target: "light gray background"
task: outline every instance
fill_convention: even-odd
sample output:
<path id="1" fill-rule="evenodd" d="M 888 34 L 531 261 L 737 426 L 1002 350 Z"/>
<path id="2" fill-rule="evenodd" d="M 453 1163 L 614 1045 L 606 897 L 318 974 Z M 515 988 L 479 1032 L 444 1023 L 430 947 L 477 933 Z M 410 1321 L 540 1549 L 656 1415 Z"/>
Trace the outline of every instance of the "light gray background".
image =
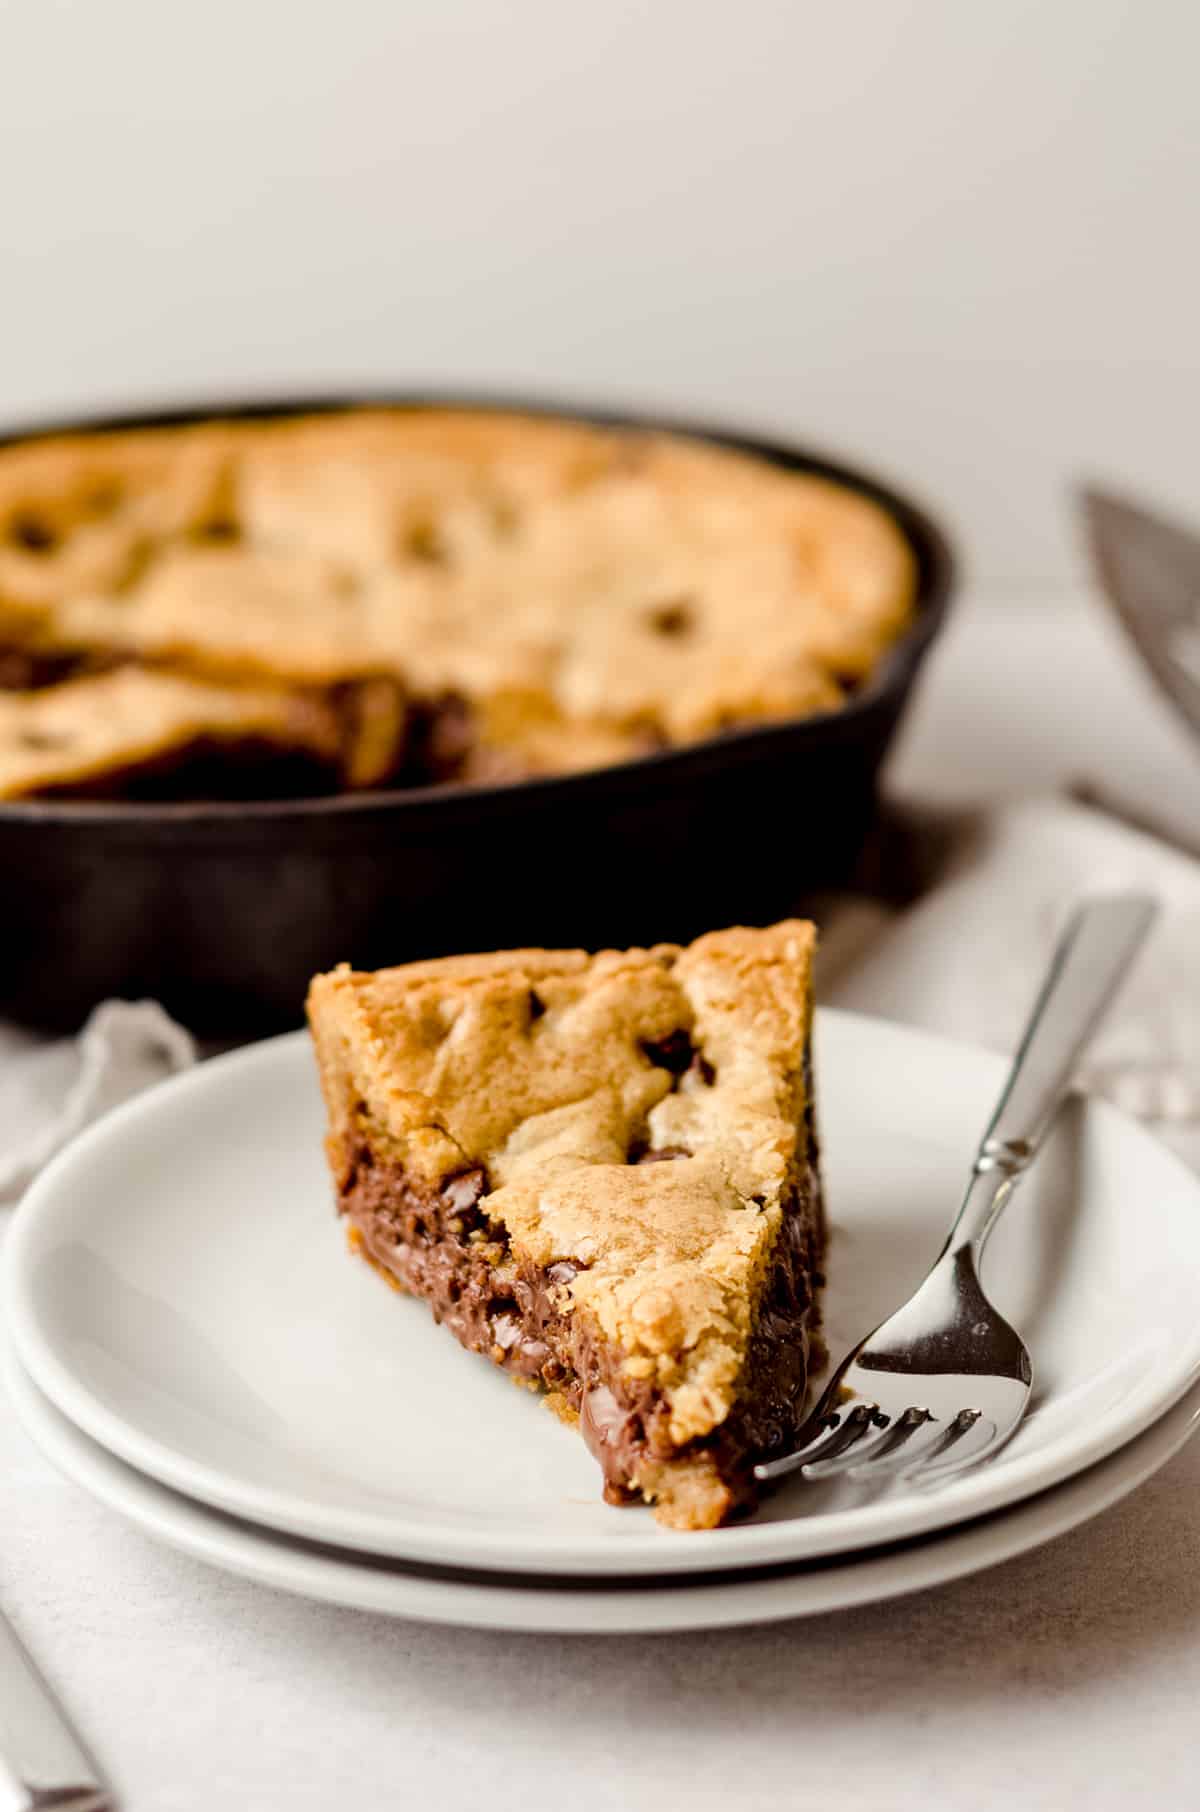
<path id="1" fill-rule="evenodd" d="M 1196 503 L 1195 445 L 1200 403 L 1200 155 L 1197 124 L 1200 9 L 1183 0 L 916 0 L 607 1 L 599 6 L 552 0 L 214 0 L 185 7 L 154 0 L 0 0 L 0 421 L 92 403 L 340 384 L 465 382 L 672 404 L 785 430 L 872 461 L 942 503 L 961 528 L 977 580 L 1006 585 L 1068 578 L 1079 569 L 1063 485 L 1079 469 L 1105 473 L 1185 506 Z"/>

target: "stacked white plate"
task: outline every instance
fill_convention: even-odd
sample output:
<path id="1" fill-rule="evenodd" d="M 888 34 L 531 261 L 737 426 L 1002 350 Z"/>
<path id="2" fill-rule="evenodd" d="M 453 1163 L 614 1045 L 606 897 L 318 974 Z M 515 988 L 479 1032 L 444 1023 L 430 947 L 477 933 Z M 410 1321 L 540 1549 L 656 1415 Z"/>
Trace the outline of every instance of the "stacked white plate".
<path id="1" fill-rule="evenodd" d="M 296 1592 L 414 1618 L 531 1630 L 666 1630 L 788 1617 L 896 1595 L 994 1563 L 1063 1532 L 1131 1490 L 1184 1442 L 1200 1415 L 1200 1183 L 1137 1127 L 1101 1104 L 1074 1106 L 992 1239 L 984 1276 L 999 1307 L 1024 1332 L 1038 1368 L 1033 1407 L 1017 1437 L 997 1460 L 939 1490 L 793 1481 L 741 1525 L 700 1535 L 665 1532 L 646 1511 L 605 1508 L 594 1465 L 579 1438 L 345 1253 L 321 1150 L 323 1115 L 306 1038 L 297 1033 L 209 1063 L 114 1112 L 50 1165 L 21 1206 L 5 1248 L 10 1390 L 30 1434 L 67 1474 L 152 1534 L 220 1566 Z M 832 1226 L 825 1324 L 835 1355 L 908 1293 L 938 1250 L 1005 1067 L 997 1056 L 855 1016 L 826 1012 L 818 1024 L 820 1105 Z"/>

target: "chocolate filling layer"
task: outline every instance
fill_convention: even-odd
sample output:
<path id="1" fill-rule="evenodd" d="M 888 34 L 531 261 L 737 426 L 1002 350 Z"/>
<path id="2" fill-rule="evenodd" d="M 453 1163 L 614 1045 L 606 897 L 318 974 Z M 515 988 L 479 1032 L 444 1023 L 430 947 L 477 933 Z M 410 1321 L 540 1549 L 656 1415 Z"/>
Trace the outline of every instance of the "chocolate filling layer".
<path id="1" fill-rule="evenodd" d="M 477 727 L 475 714 L 469 702 L 459 694 L 448 692 L 435 698 L 418 703 L 413 710 L 403 782 L 412 786 L 458 780 L 462 778 L 477 744 Z"/>
<path id="2" fill-rule="evenodd" d="M 181 750 L 119 768 L 95 780 L 47 786 L 36 797 L 167 802 L 295 798 L 388 788 L 406 789 L 465 782 L 506 783 L 529 778 L 530 767 L 518 751 L 482 744 L 477 715 L 469 701 L 454 692 L 412 702 L 404 735 L 372 762 L 369 774 L 358 778 L 349 740 L 358 733 L 358 687 L 352 681 L 323 695 L 342 722 L 349 742 L 341 760 L 324 760 L 312 751 L 251 736 L 234 741 L 201 739 Z M 119 659 L 101 656 L 31 652 L 17 647 L 0 646 L 0 692 L 41 690 L 122 664 Z M 640 745 L 646 754 L 667 746 L 663 736 L 648 730 Z M 660 1061 L 669 1068 L 675 1059 L 670 1051 Z"/>
<path id="3" fill-rule="evenodd" d="M 337 766 L 303 750 L 286 748 L 261 737 L 245 737 L 232 741 L 200 739 L 181 750 L 145 761 L 114 774 L 43 788 L 38 796 L 71 799 L 172 803 L 203 799 L 255 801 L 319 796 L 340 791 Z"/>
<path id="4" fill-rule="evenodd" d="M 568 1258 L 543 1269 L 515 1259 L 505 1229 L 486 1215 L 487 1175 L 478 1167 L 452 1177 L 436 1193 L 419 1187 L 397 1163 L 383 1160 L 365 1136 L 345 1156 L 340 1203 L 366 1256 L 406 1290 L 427 1300 L 434 1316 L 469 1349 L 486 1355 L 516 1378 L 558 1394 L 579 1415 L 581 1432 L 604 1472 L 606 1500 L 617 1504 L 638 1498 L 635 1482 L 646 1460 L 668 1461 L 702 1453 L 711 1461 L 736 1507 L 755 1501 L 751 1467 L 762 1456 L 786 1447 L 803 1414 L 812 1339 L 818 1319 L 814 1298 L 823 1229 L 817 1176 L 810 1167 L 789 1198 L 736 1403 L 729 1417 L 709 1436 L 681 1448 L 670 1438 L 670 1406 L 655 1385 L 622 1375 L 623 1353 L 601 1337 L 584 1314 L 571 1314 L 567 1286 L 581 1267 Z M 687 1153 L 658 1153 L 662 1159 Z"/>

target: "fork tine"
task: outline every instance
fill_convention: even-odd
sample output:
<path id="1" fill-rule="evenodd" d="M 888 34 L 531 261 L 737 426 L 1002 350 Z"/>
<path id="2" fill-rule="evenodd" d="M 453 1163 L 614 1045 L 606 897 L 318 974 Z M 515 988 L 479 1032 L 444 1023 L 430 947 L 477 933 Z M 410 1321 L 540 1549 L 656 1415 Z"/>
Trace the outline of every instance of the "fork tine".
<path id="1" fill-rule="evenodd" d="M 864 1474 L 869 1466 L 872 1478 L 908 1477 L 917 1472 L 927 1459 L 931 1460 L 957 1443 L 973 1427 L 973 1422 L 960 1417 L 934 1434 L 932 1426 L 939 1419 L 927 1411 L 912 1410 L 905 1414 L 915 1416 L 912 1425 L 906 1428 L 902 1439 L 895 1442 L 888 1453 L 876 1452 L 876 1458 L 869 1452 L 854 1458 Z M 930 1437 L 919 1445 L 919 1451 L 914 1453 L 906 1444 L 926 1429 Z M 963 1412 L 968 1418 L 977 1412 Z M 897 1426 L 905 1419 L 897 1418 Z"/>
<path id="2" fill-rule="evenodd" d="M 928 1467 L 917 1466 L 907 1481 L 920 1488 L 937 1486 L 973 1468 L 996 1452 L 1007 1442 L 1013 1431 L 1011 1427 L 1000 1431 L 994 1422 L 988 1421 L 989 1433 L 982 1444 L 963 1454 L 954 1453 L 946 1462 L 931 1461 Z"/>
<path id="3" fill-rule="evenodd" d="M 929 1466 L 931 1479 L 937 1472 L 940 1458 L 968 1437 L 982 1418 L 978 1410 L 967 1409 L 960 1412 L 945 1428 L 936 1441 L 915 1456 L 909 1456 L 909 1464 L 899 1469 L 906 1482 Z"/>
<path id="4" fill-rule="evenodd" d="M 754 1469 L 754 1477 L 761 1482 L 774 1481 L 815 1462 L 831 1458 L 850 1447 L 864 1436 L 877 1412 L 876 1405 L 859 1401 L 831 1429 L 827 1426 L 789 1455 L 757 1465 Z"/>
<path id="5" fill-rule="evenodd" d="M 806 1477 L 820 1479 L 846 1474 L 856 1477 L 874 1468 L 876 1462 L 898 1453 L 911 1439 L 917 1430 L 933 1419 L 928 1410 L 911 1407 L 897 1417 L 870 1442 L 856 1444 L 838 1457 L 808 1463 L 804 1468 Z"/>
<path id="6" fill-rule="evenodd" d="M 825 1443 L 830 1431 L 828 1425 L 823 1425 L 807 1440 L 789 1454 L 772 1460 L 758 1463 L 753 1467 L 753 1477 L 760 1482 L 773 1482 L 788 1475 L 806 1463 L 807 1456 Z"/>

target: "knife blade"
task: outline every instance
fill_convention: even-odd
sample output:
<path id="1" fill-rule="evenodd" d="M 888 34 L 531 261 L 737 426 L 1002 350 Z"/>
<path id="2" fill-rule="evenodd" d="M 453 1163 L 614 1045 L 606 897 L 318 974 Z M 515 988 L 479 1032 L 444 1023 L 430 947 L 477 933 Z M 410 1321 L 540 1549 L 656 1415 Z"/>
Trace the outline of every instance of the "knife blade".
<path id="1" fill-rule="evenodd" d="M 1200 534 L 1096 485 L 1081 486 L 1078 493 L 1095 566 L 1104 592 L 1157 685 L 1195 731 L 1200 735 Z"/>

